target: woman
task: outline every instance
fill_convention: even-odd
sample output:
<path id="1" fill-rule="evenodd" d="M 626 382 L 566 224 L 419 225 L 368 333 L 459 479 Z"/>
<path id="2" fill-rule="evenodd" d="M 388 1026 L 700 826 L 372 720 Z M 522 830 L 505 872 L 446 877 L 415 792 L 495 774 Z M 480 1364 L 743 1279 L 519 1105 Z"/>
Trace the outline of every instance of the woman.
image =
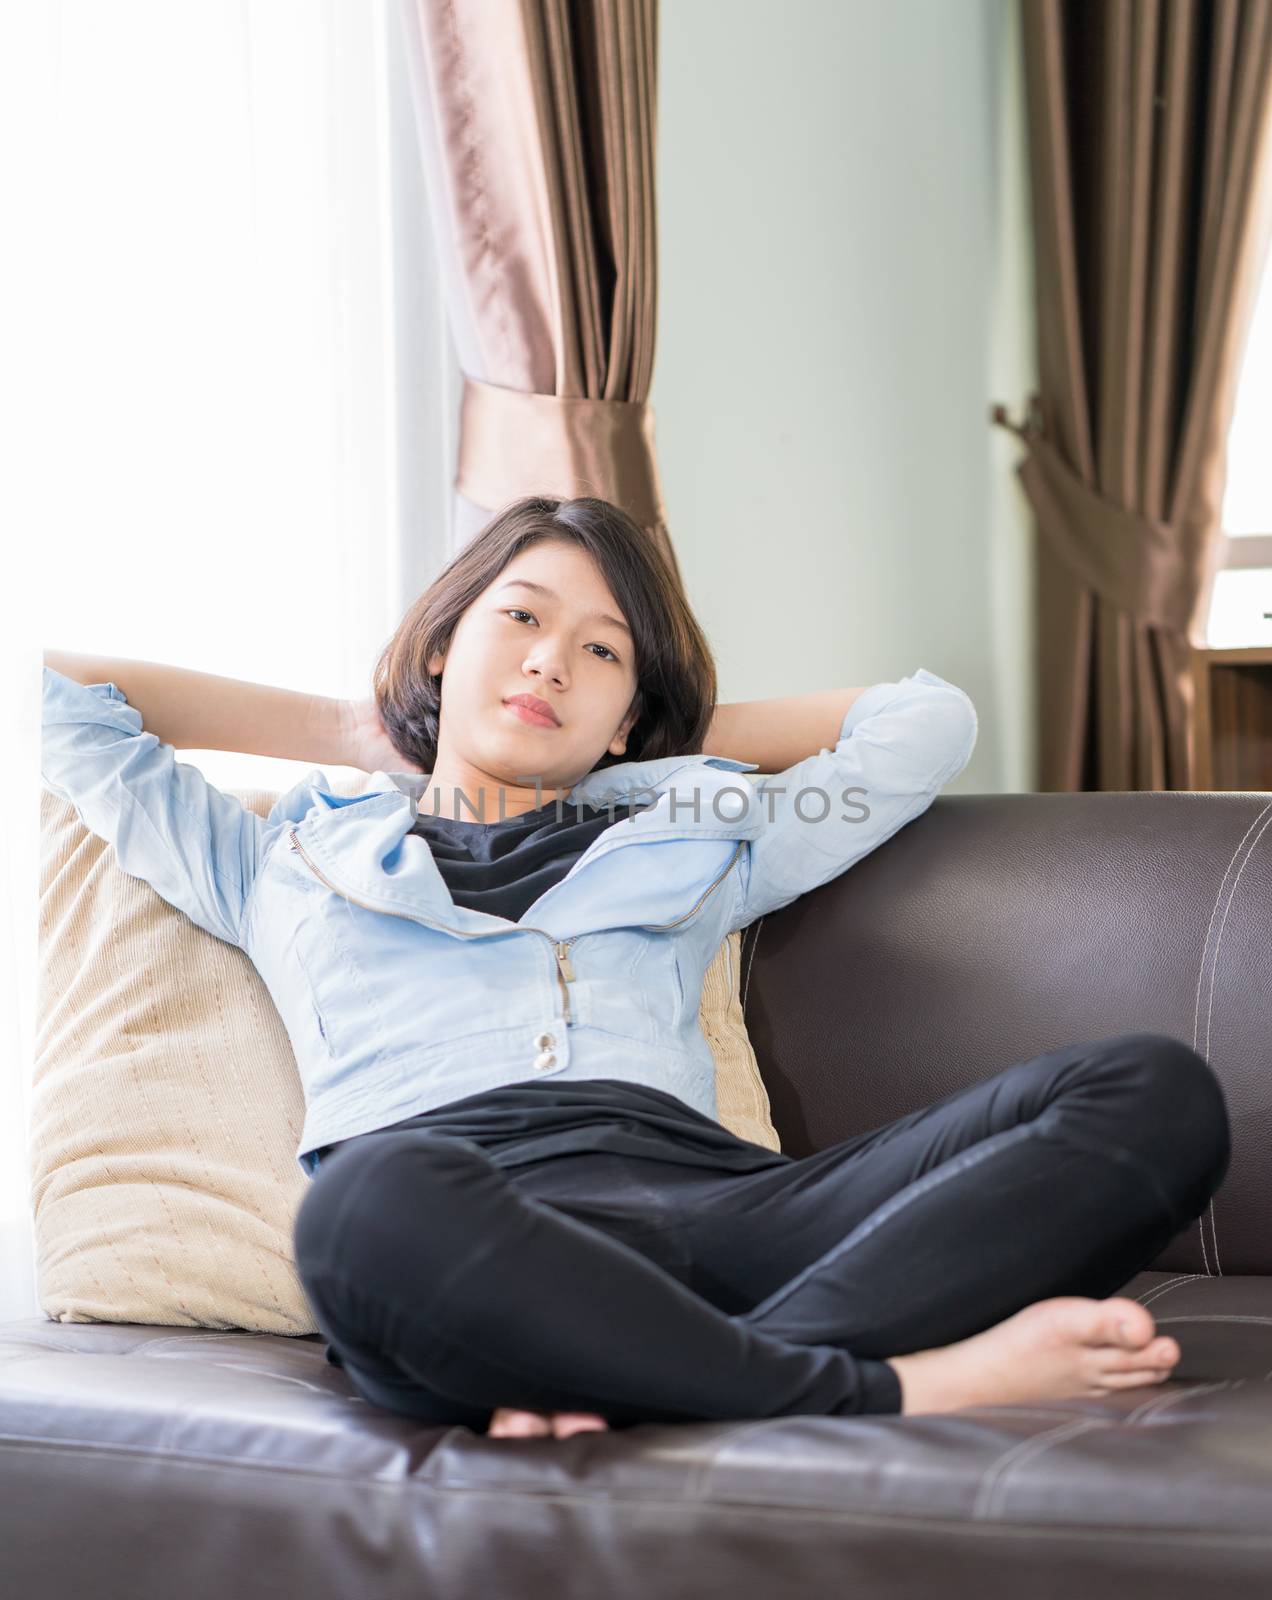
<path id="1" fill-rule="evenodd" d="M 302 1163 L 314 1180 L 296 1216 L 295 1261 L 317 1323 L 363 1398 L 404 1415 L 507 1434 L 573 1431 L 654 1420 L 906 1411 L 1107 1393 L 1164 1380 L 1181 1354 L 1137 1301 L 1111 1296 L 1202 1211 L 1227 1170 L 1230 1137 L 1222 1091 L 1204 1059 L 1175 1039 L 1140 1032 L 1051 1051 L 869 1133 L 797 1160 L 731 1135 L 712 1117 L 711 1059 L 696 1022 L 703 962 L 725 934 L 834 877 L 922 811 L 971 754 L 976 720 L 966 695 L 933 674 L 818 699 L 817 756 L 807 756 L 809 720 L 791 728 L 767 817 L 757 794 L 742 817 L 717 808 L 725 769 L 757 764 L 694 752 L 734 741 L 717 716 L 710 650 L 648 537 L 613 505 L 532 497 L 505 509 L 455 558 L 408 613 L 384 652 L 356 726 L 359 764 L 427 773 L 413 817 L 394 795 L 344 800 L 311 785 L 280 800 L 263 829 L 225 809 L 203 900 L 138 859 L 124 865 L 253 957 L 293 1034 L 310 1102 Z M 782 779 L 853 779 L 839 816 L 797 817 Z M 280 927 L 293 932 L 315 1027 L 290 1006 Z M 387 1074 L 393 1022 L 432 1035 L 431 1052 Z M 544 1027 L 532 1065 L 503 1047 L 533 1015 Z M 713 809 L 676 823 L 690 778 Z M 559 990 L 542 983 L 545 933 Z M 201 784 L 199 805 L 231 805 Z"/>

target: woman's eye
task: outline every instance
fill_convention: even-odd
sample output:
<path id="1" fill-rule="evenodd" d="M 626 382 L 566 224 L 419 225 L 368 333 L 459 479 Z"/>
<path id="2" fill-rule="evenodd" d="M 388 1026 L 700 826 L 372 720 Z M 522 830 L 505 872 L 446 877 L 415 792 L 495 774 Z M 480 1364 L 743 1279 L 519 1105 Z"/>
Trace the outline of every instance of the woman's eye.
<path id="1" fill-rule="evenodd" d="M 506 608 L 504 614 L 516 617 L 530 617 L 533 621 L 533 615 L 527 611 L 517 608 Z M 606 658 L 617 662 L 619 658 L 609 647 L 598 644 L 598 648 L 606 652 Z"/>

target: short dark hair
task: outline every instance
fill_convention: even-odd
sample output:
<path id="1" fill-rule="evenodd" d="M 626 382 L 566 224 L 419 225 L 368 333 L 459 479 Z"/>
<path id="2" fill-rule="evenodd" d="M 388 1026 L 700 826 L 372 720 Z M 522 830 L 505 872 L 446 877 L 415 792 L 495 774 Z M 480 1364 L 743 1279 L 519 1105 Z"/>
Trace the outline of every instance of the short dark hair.
<path id="1" fill-rule="evenodd" d="M 593 771 L 621 762 L 701 752 L 717 701 L 717 673 L 709 645 L 658 543 L 626 511 L 594 496 L 562 499 L 530 495 L 506 506 L 458 553 L 410 607 L 376 663 L 372 683 L 386 733 L 400 754 L 427 774 L 434 770 L 440 721 L 441 676 L 428 673 L 428 660 L 447 650 L 461 616 L 521 550 L 547 539 L 569 540 L 587 551 L 595 560 L 633 633 L 637 689 L 630 708 L 640 708 L 623 756 L 605 750 Z"/>

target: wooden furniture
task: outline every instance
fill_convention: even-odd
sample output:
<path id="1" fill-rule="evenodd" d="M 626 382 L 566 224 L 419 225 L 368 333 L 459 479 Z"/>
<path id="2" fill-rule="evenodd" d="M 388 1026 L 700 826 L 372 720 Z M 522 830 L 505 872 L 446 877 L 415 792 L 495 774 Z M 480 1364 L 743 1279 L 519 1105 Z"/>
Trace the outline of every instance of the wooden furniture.
<path id="1" fill-rule="evenodd" d="M 1193 661 L 1197 714 L 1197 790 L 1272 791 L 1272 646 L 1195 650 Z"/>

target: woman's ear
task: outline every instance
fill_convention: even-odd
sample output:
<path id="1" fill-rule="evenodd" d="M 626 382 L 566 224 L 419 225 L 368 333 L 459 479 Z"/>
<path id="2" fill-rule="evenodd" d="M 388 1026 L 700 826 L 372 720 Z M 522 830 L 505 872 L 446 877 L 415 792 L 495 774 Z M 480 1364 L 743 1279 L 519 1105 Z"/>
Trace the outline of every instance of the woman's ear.
<path id="1" fill-rule="evenodd" d="M 609 747 L 612 754 L 619 755 L 626 753 L 626 743 L 632 727 L 639 718 L 642 710 L 639 695 L 634 702 L 632 707 L 626 715 Z M 613 749 L 616 742 L 621 746 L 617 749 Z"/>

